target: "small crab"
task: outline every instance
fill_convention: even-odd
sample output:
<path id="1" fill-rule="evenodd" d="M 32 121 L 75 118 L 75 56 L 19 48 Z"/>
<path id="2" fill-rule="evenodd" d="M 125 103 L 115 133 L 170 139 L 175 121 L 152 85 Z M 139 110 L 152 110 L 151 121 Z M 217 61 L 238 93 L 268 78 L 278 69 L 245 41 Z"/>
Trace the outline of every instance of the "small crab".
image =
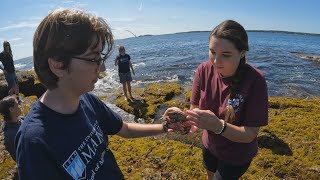
<path id="1" fill-rule="evenodd" d="M 187 134 L 189 131 L 191 127 L 191 126 L 187 121 L 186 117 L 180 109 L 175 107 L 171 107 L 173 108 L 168 109 L 164 115 L 161 119 L 166 123 L 168 127 L 177 131 L 181 133 L 179 134 Z"/>

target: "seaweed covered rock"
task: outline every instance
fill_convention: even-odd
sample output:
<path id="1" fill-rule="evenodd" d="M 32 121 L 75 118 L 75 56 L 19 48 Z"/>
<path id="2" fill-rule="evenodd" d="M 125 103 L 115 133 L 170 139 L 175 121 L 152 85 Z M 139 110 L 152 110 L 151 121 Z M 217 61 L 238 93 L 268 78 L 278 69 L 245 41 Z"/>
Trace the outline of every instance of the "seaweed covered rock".
<path id="1" fill-rule="evenodd" d="M 261 128 L 258 138 L 259 153 L 254 159 L 249 169 L 243 177 L 243 179 L 256 179 L 260 177 L 264 177 L 264 179 L 310 179 L 314 180 L 319 179 L 320 175 L 320 146 L 320 98 L 304 99 L 280 97 L 269 97 L 269 125 Z"/>
<path id="2" fill-rule="evenodd" d="M 133 95 L 136 98 L 127 100 L 120 94 L 117 95 L 116 101 L 116 105 L 121 108 L 130 113 L 131 113 L 140 118 L 144 118 L 147 122 L 149 122 L 154 118 L 157 108 L 161 105 L 172 99 L 175 95 L 180 95 L 182 91 L 182 89 L 180 85 L 176 83 L 166 83 L 162 84 L 154 83 L 153 84 L 149 84 L 146 88 L 142 89 L 136 89 L 132 91 Z"/>
<path id="3" fill-rule="evenodd" d="M 30 71 L 17 71 L 16 73 L 19 85 L 20 93 L 26 96 L 37 95 L 35 96 L 40 97 L 46 90 L 46 88 L 41 84 L 37 78 L 37 77 L 33 70 L 28 70 Z M 0 77 L 0 99 L 8 95 L 8 88 L 7 83 L 5 79 L 4 74 L 1 74 Z"/>
<path id="4" fill-rule="evenodd" d="M 166 179 L 170 180 L 179 179 L 206 179 L 205 170 L 202 165 L 202 154 L 201 148 L 195 147 L 191 145 L 184 144 L 180 142 L 168 140 L 161 140 L 153 138 L 148 138 L 126 139 L 115 136 L 110 137 L 110 148 L 113 152 L 121 169 L 125 176 L 125 179 Z"/>

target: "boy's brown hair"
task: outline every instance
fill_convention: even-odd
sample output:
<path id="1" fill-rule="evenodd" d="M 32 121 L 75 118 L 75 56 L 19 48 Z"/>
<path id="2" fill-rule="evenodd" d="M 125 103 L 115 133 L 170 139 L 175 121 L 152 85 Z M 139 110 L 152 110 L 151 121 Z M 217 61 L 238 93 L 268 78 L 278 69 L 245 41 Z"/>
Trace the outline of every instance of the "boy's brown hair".
<path id="1" fill-rule="evenodd" d="M 104 56 L 105 60 L 110 55 L 114 45 L 113 36 L 110 28 L 103 19 L 80 10 L 72 9 L 57 9 L 44 18 L 36 30 L 33 41 L 33 56 L 34 68 L 37 75 L 42 84 L 44 84 L 49 90 L 55 89 L 57 86 L 58 77 L 49 69 L 48 59 L 52 58 L 57 61 L 62 62 L 62 69 L 68 69 L 72 57 L 82 54 L 86 51 L 93 42 L 93 37 L 96 36 L 102 37 L 102 43 L 105 51 Z M 100 43 L 100 38 L 97 39 L 96 46 Z"/>

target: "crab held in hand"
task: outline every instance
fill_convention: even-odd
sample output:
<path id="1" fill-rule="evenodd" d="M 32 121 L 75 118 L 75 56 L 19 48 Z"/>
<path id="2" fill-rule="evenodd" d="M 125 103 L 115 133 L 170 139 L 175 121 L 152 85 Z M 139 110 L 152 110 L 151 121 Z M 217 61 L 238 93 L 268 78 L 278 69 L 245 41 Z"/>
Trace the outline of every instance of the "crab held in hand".
<path id="1" fill-rule="evenodd" d="M 179 132 L 181 133 L 179 134 L 185 134 L 189 133 L 191 126 L 187 121 L 186 117 L 183 113 L 182 110 L 176 107 L 170 107 L 172 108 L 168 108 L 162 118 L 161 118 L 167 126 L 167 127 Z"/>

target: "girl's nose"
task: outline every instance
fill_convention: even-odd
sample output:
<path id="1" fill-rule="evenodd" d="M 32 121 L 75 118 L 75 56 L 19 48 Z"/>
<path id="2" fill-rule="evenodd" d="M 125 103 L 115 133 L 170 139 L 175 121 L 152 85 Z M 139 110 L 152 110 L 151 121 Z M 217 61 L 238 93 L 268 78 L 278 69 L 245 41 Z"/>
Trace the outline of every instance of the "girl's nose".
<path id="1" fill-rule="evenodd" d="M 214 62 L 217 63 L 221 63 L 222 62 L 222 58 L 220 56 L 216 55 L 214 58 Z"/>

